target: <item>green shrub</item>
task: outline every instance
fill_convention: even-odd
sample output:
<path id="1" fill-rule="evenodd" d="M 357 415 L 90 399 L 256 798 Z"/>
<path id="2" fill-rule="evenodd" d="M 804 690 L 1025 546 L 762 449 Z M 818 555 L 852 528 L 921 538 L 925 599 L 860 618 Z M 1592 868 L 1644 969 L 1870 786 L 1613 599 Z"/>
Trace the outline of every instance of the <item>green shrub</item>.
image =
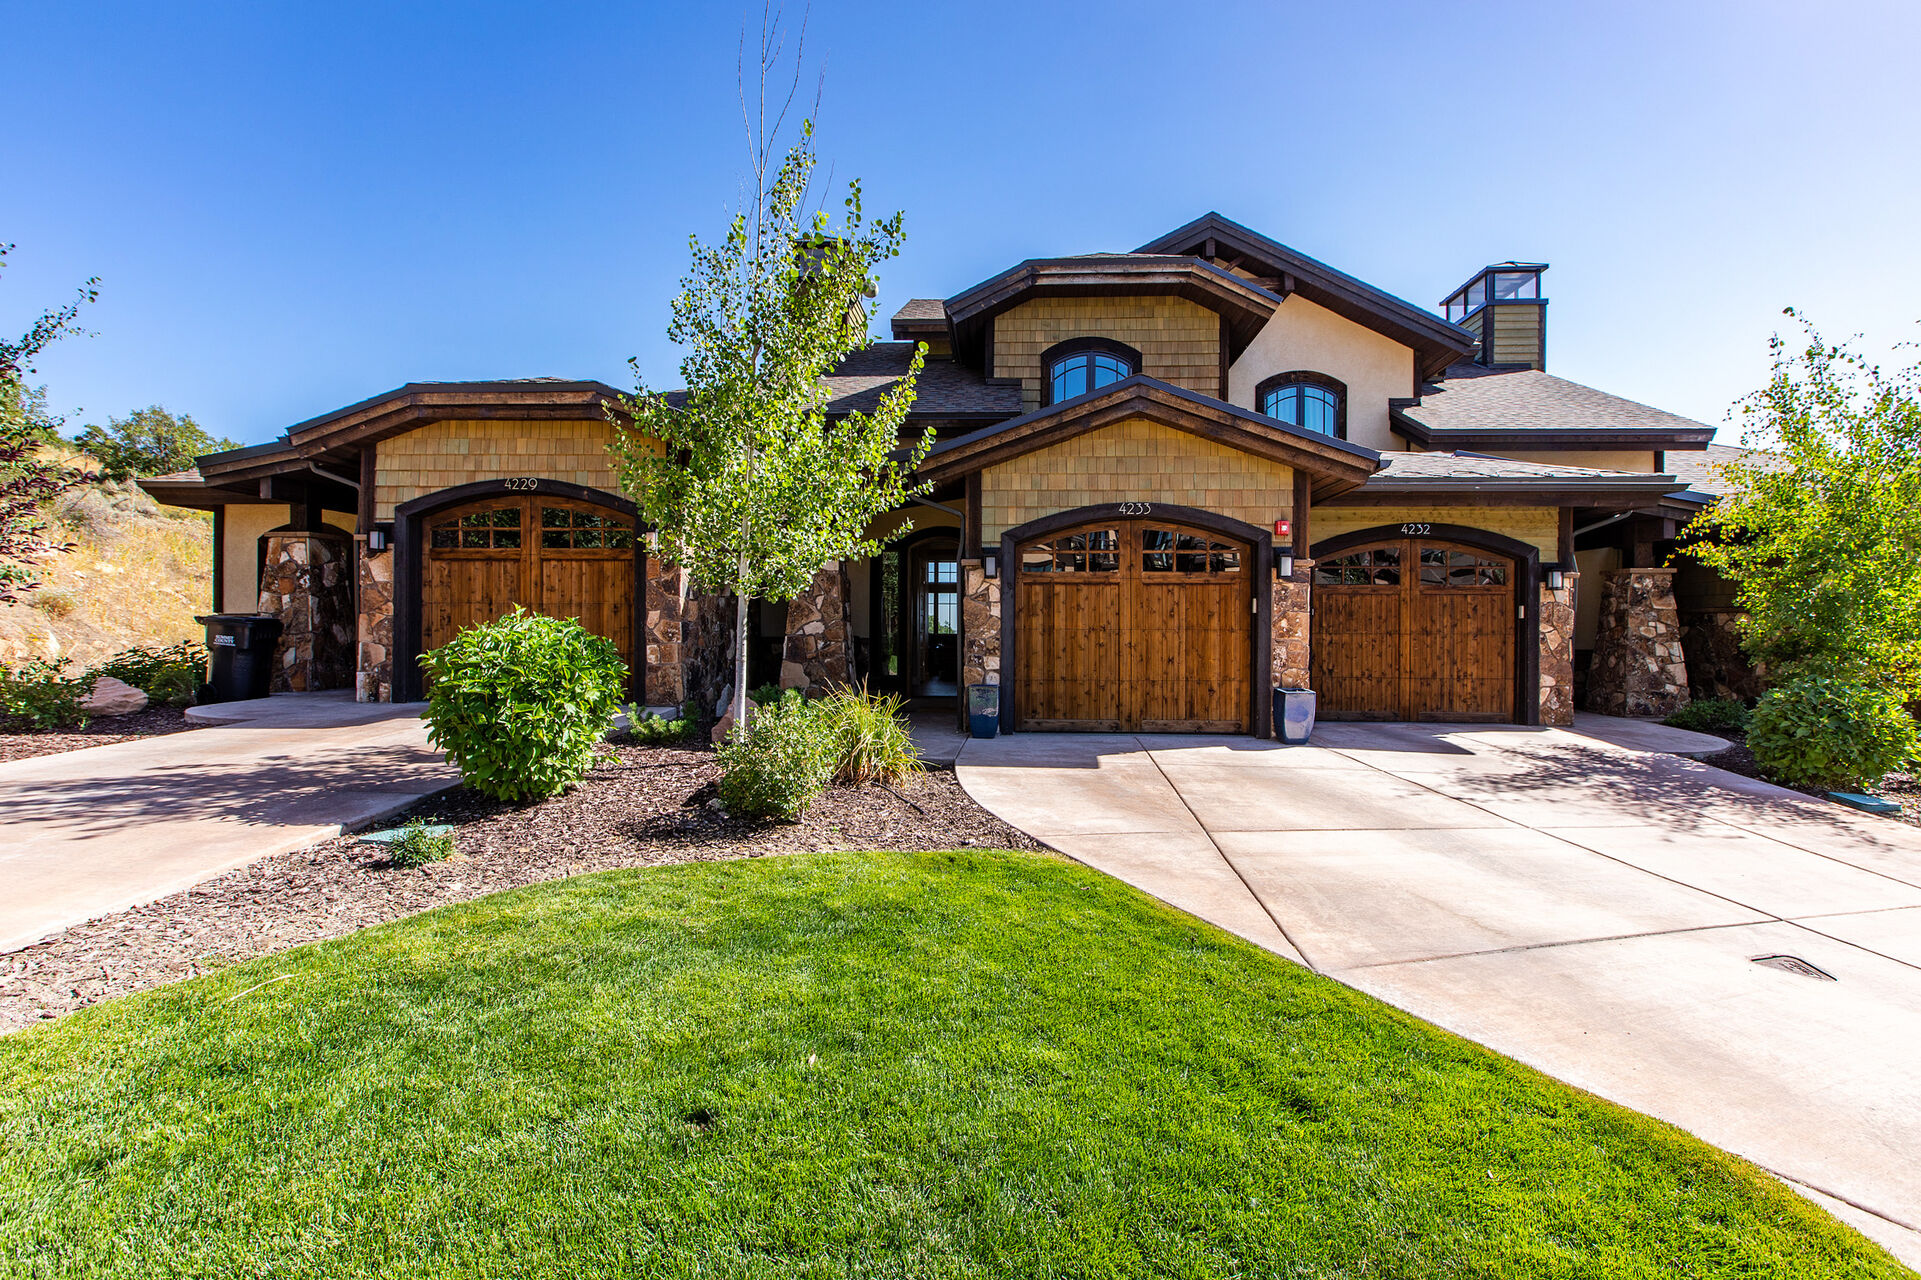
<path id="1" fill-rule="evenodd" d="M 14 668 L 0 662 L 0 717 L 36 730 L 86 726 L 89 717 L 82 704 L 92 691 L 96 680 L 93 673 L 68 675 L 69 660 L 63 657 L 52 659 L 32 659 Z"/>
<path id="2" fill-rule="evenodd" d="M 1781 783 L 1825 789 L 1852 789 L 1877 785 L 1887 774 L 1914 759 L 1918 745 L 1916 725 L 1898 693 L 1839 678 L 1808 675 L 1775 688 L 1762 697 L 1750 720 L 1747 743 L 1764 772 Z"/>
<path id="3" fill-rule="evenodd" d="M 1742 732 L 1748 728 L 1751 712 L 1742 701 L 1731 697 L 1694 700 L 1667 717 L 1663 723 L 1682 729 L 1707 732 Z"/>
<path id="4" fill-rule="evenodd" d="M 394 867 L 413 868 L 449 858 L 456 850 L 451 832 L 436 831 L 423 821 L 416 819 L 408 823 L 387 845 L 387 862 Z"/>
<path id="5" fill-rule="evenodd" d="M 641 745 L 659 745 L 680 742 L 692 731 L 697 721 L 694 704 L 690 702 L 683 707 L 680 716 L 670 719 L 656 715 L 637 705 L 628 707 L 629 726 L 628 735 L 630 740 Z"/>
<path id="6" fill-rule="evenodd" d="M 905 719 L 899 714 L 903 699 L 897 695 L 878 695 L 851 689 L 834 693 L 816 703 L 817 713 L 829 719 L 838 742 L 834 781 L 860 784 L 872 780 L 895 783 L 923 768 Z"/>
<path id="7" fill-rule="evenodd" d="M 797 690 L 783 690 L 778 684 L 767 683 L 747 691 L 749 699 L 758 705 L 768 705 L 782 701 L 786 694 L 793 693 L 796 697 L 800 696 Z"/>
<path id="8" fill-rule="evenodd" d="M 722 771 L 718 789 L 722 804 L 733 817 L 797 822 L 832 779 L 838 758 L 839 737 L 832 719 L 797 695 L 765 706 L 752 714 L 746 731 L 735 728 L 718 750 Z"/>
<path id="9" fill-rule="evenodd" d="M 421 664 L 430 682 L 426 716 L 432 744 L 443 750 L 473 788 L 491 798 L 512 802 L 547 798 L 577 783 L 590 769 L 625 687 L 627 671 L 613 642 L 588 631 L 575 621 L 531 614 L 519 607 L 497 621 L 461 631 L 448 644 L 421 657 Z"/>
<path id="10" fill-rule="evenodd" d="M 121 652 L 93 669 L 94 677 L 110 676 L 144 691 L 155 705 L 184 706 L 192 704 L 207 675 L 207 650 L 198 641 L 185 641 L 168 647 L 136 647 Z"/>

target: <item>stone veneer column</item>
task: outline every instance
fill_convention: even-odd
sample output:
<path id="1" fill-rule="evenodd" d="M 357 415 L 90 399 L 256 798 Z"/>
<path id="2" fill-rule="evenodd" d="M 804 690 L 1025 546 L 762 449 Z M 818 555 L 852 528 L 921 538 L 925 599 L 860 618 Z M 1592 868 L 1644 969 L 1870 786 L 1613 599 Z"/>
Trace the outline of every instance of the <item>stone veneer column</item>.
<path id="1" fill-rule="evenodd" d="M 357 659 L 355 681 L 356 700 L 360 702 L 390 702 L 392 698 L 393 616 L 393 554 L 391 550 L 369 552 L 362 537 L 357 541 L 359 598 Z"/>
<path id="2" fill-rule="evenodd" d="M 644 695 L 647 706 L 679 708 L 688 699 L 683 650 L 686 577 L 682 570 L 651 556 L 646 561 L 645 608 L 646 624 L 645 651 L 646 669 Z"/>
<path id="3" fill-rule="evenodd" d="M 347 687 L 353 682 L 355 637 L 351 581 L 353 542 L 343 530 L 282 530 L 268 532 L 258 611 L 279 618 L 281 627 L 269 692 L 313 691 Z"/>
<path id="4" fill-rule="evenodd" d="M 1293 688 L 1309 688 L 1311 678 L 1311 575 L 1314 561 L 1297 557 L 1292 580 L 1275 579 L 1272 584 L 1271 617 L 1271 675 L 1273 684 Z"/>
<path id="5" fill-rule="evenodd" d="M 1569 726 L 1574 722 L 1574 692 L 1575 584 L 1579 574 L 1567 571 L 1564 575 L 1564 585 L 1558 590 L 1550 589 L 1543 580 L 1539 593 L 1539 722 L 1545 726 Z"/>
<path id="6" fill-rule="evenodd" d="M 1000 685 L 1001 676 L 1001 582 L 999 578 L 987 578 L 979 560 L 961 561 L 962 588 L 961 599 L 963 645 L 959 662 L 963 715 L 967 686 L 974 684 Z"/>
<path id="7" fill-rule="evenodd" d="M 1601 714 L 1660 718 L 1688 704 L 1690 696 L 1673 583 L 1674 570 L 1633 568 L 1604 572 L 1599 622 L 1587 687 L 1587 709 Z"/>
<path id="8" fill-rule="evenodd" d="M 1766 689 L 1766 669 L 1753 663 L 1743 648 L 1741 626 L 1745 613 L 1731 606 L 1688 610 L 1681 612 L 1681 638 L 1691 697 L 1698 699 L 1716 698 L 1755 699 Z"/>
<path id="9" fill-rule="evenodd" d="M 781 688 L 798 688 L 811 697 L 851 684 L 847 614 L 848 588 L 844 566 L 836 561 L 817 573 L 810 584 L 789 603 L 780 679 Z"/>

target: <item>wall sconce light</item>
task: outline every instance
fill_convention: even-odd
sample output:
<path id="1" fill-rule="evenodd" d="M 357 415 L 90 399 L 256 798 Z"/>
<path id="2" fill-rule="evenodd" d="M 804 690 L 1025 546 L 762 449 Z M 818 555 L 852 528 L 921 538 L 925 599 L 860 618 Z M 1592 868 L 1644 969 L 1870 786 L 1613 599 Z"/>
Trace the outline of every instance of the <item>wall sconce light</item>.
<path id="1" fill-rule="evenodd" d="M 993 579 L 997 577 L 998 567 L 998 559 L 995 554 L 990 553 L 983 555 L 983 571 L 986 578 Z"/>
<path id="2" fill-rule="evenodd" d="M 1282 552 L 1275 557 L 1275 573 L 1278 580 L 1291 580 L 1294 573 L 1294 555 L 1290 552 Z"/>
<path id="3" fill-rule="evenodd" d="M 1550 568 L 1546 575 L 1546 584 L 1549 589 L 1557 591 L 1562 589 L 1565 581 L 1563 571 L 1558 568 Z"/>
<path id="4" fill-rule="evenodd" d="M 388 534 L 383 530 L 377 528 L 369 531 L 367 535 L 367 547 L 370 552 L 382 552 L 388 547 Z"/>

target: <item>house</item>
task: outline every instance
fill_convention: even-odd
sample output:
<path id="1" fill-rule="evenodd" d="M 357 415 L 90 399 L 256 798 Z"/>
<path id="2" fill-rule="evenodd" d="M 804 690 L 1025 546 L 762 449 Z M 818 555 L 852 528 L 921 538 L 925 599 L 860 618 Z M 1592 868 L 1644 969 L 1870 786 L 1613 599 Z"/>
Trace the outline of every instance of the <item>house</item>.
<path id="1" fill-rule="evenodd" d="M 879 521 L 881 532 L 913 527 L 873 561 L 833 566 L 793 603 L 753 606 L 754 677 L 809 688 L 854 679 L 919 698 L 947 698 L 970 683 L 999 684 L 1011 729 L 1268 732 L 1273 685 L 1313 686 L 1324 717 L 1568 724 L 1576 706 L 1657 715 L 1689 697 L 1672 568 L 1663 568 L 1679 528 L 1709 500 L 1669 462 L 1709 450 L 1712 428 L 1550 374 L 1545 263 L 1505 262 L 1481 268 L 1431 312 L 1212 213 L 1130 251 L 1028 260 L 944 299 L 913 299 L 892 317 L 892 337 L 852 356 L 826 381 L 832 408 L 864 408 L 904 374 L 916 342 L 930 351 L 908 429 L 936 428 L 923 498 Z M 157 499 L 216 513 L 216 609 L 275 612 L 285 623 L 276 688 L 355 687 L 362 699 L 418 699 L 417 655 L 515 603 L 571 617 L 616 640 L 633 671 L 634 696 L 656 706 L 718 696 L 729 661 L 730 603 L 696 594 L 650 551 L 605 453 L 616 392 L 597 382 L 531 380 L 411 384 L 289 427 L 274 443 L 201 458 L 197 470 L 145 482 Z"/>

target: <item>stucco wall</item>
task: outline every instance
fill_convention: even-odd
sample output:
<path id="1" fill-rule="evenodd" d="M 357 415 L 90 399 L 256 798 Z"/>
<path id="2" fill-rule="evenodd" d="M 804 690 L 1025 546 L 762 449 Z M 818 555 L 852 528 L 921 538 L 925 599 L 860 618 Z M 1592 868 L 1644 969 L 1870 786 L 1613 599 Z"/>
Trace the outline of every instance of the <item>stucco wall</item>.
<path id="1" fill-rule="evenodd" d="M 982 474 L 982 528 L 984 545 L 991 545 L 1008 529 L 1047 514 L 1097 503 L 1134 501 L 1191 506 L 1263 526 L 1291 514 L 1293 473 L 1292 468 L 1146 419 L 1132 418 L 987 468 Z"/>
<path id="2" fill-rule="evenodd" d="M 221 548 L 223 579 L 220 585 L 220 611 L 252 614 L 258 607 L 260 582 L 259 539 L 267 531 L 287 524 L 291 518 L 291 507 L 283 504 L 230 504 L 224 507 Z M 352 532 L 358 523 L 352 514 L 329 511 L 324 513 L 325 523 Z"/>
<path id="3" fill-rule="evenodd" d="M 614 469 L 606 448 L 612 438 L 612 427 L 604 421 L 450 421 L 430 424 L 378 444 L 376 454 L 376 520 L 391 520 L 395 506 L 419 496 L 478 480 L 528 475 L 562 481 L 617 492 Z"/>
<path id="4" fill-rule="evenodd" d="M 1413 394 L 1413 352 L 1407 347 L 1295 295 L 1288 298 L 1229 370 L 1230 401 L 1244 408 L 1255 408 L 1255 389 L 1262 380 L 1274 374 L 1302 370 L 1323 373 L 1344 382 L 1348 390 L 1347 419 L 1348 440 L 1371 448 L 1385 450 L 1406 447 L 1389 429 L 1389 398 L 1406 398 Z"/>
<path id="5" fill-rule="evenodd" d="M 1170 297 L 1100 297 L 1096 298 L 1041 298 L 1015 306 L 993 319 L 994 376 L 1022 379 L 1023 408 L 1031 410 L 1041 405 L 1041 353 L 1068 338 L 1094 336 L 1119 341 L 1141 352 L 1143 373 L 1205 395 L 1219 395 L 1220 319 L 1216 313 L 1185 299 Z"/>
<path id="6" fill-rule="evenodd" d="M 1317 545 L 1325 538 L 1378 526 L 1397 526 L 1403 523 L 1452 524 L 1500 534 L 1535 546 L 1546 563 L 1558 558 L 1559 518 L 1558 508 L 1510 506 L 1428 506 L 1396 506 L 1313 507 L 1311 515 L 1311 536 Z"/>
<path id="7" fill-rule="evenodd" d="M 1499 455 L 1517 460 L 1549 464 L 1646 473 L 1654 473 L 1654 452 L 1650 450 L 1540 451 L 1500 450 Z M 1497 452 L 1483 449 L 1479 452 Z"/>

